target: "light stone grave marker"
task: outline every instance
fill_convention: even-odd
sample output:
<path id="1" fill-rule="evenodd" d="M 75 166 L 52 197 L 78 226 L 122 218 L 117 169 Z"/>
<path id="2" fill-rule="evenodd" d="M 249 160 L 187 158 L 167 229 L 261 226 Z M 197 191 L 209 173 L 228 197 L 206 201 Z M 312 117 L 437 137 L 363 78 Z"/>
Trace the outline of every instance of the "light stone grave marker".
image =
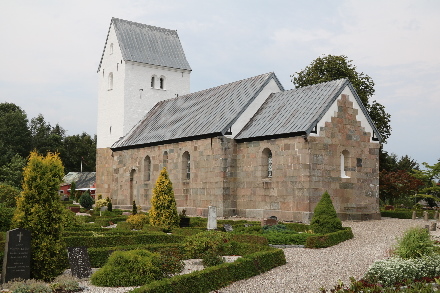
<path id="1" fill-rule="evenodd" d="M 233 230 L 233 229 L 232 225 L 228 224 L 224 224 L 223 226 L 226 232 L 232 232 Z"/>
<path id="2" fill-rule="evenodd" d="M 209 230 L 213 230 L 217 229 L 217 210 L 216 206 L 209 206 L 208 209 L 208 218 L 207 229 Z"/>

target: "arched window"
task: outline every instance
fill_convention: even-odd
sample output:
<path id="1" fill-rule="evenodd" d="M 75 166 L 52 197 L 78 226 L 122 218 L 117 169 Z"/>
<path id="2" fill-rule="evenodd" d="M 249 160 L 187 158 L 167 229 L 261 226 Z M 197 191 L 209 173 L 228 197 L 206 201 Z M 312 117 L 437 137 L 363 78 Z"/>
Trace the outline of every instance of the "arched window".
<path id="1" fill-rule="evenodd" d="M 183 180 L 190 180 L 191 176 L 191 171 L 190 164 L 191 166 L 190 159 L 190 155 L 186 150 L 182 156 L 182 176 Z"/>
<path id="2" fill-rule="evenodd" d="M 112 90 L 113 88 L 113 74 L 111 71 L 108 76 L 108 90 Z"/>
<path id="3" fill-rule="evenodd" d="M 155 88 L 155 77 L 154 74 L 151 78 L 151 88 Z"/>
<path id="4" fill-rule="evenodd" d="M 159 78 L 161 79 L 159 80 L 160 82 L 160 89 L 164 89 L 165 78 L 163 76 Z"/>
<path id="5" fill-rule="evenodd" d="M 166 169 L 168 162 L 168 152 L 166 151 L 164 151 L 163 156 L 163 167 L 165 167 Z"/>
<path id="6" fill-rule="evenodd" d="M 343 150 L 341 154 L 341 162 L 340 166 L 341 170 L 341 178 L 351 178 L 347 175 L 346 171 L 348 170 L 349 166 L 349 161 L 350 163 L 349 157 L 349 153 L 347 150 Z"/>
<path id="7" fill-rule="evenodd" d="M 265 178 L 271 178 L 273 174 L 273 168 L 272 153 L 270 149 L 266 148 L 265 148 L 262 153 L 262 177 Z"/>
<path id="8" fill-rule="evenodd" d="M 113 54 L 113 43 L 111 43 L 110 46 L 110 54 Z"/>
<path id="9" fill-rule="evenodd" d="M 151 160 L 149 156 L 147 155 L 144 159 L 144 175 L 145 181 L 150 181 L 151 179 Z"/>

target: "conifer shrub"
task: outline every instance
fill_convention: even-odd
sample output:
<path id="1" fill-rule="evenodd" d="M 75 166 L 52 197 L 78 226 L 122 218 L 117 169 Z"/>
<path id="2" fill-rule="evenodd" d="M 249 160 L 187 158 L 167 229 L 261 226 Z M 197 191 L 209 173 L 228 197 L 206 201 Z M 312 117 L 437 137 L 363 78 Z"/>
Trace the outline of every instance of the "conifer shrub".
<path id="1" fill-rule="evenodd" d="M 151 208 L 149 212 L 150 224 L 153 226 L 160 226 L 169 229 L 172 227 L 178 227 L 180 220 L 177 209 L 172 183 L 169 178 L 166 168 L 163 168 L 156 182 L 156 184 L 153 190 L 153 195 L 151 201 Z"/>
<path id="2" fill-rule="evenodd" d="M 0 231 L 5 232 L 9 230 L 11 226 L 11 222 L 14 212 L 15 209 L 11 207 L 9 207 L 2 203 L 0 203 Z"/>
<path id="3" fill-rule="evenodd" d="M 61 274 L 65 267 L 67 260 L 67 256 L 65 252 L 65 245 L 62 237 L 64 218 L 64 212 L 65 208 L 59 199 L 58 190 L 64 174 L 64 168 L 58 154 L 49 153 L 44 157 L 35 152 L 31 152 L 27 165 L 24 169 L 23 176 L 23 191 L 17 199 L 17 207 L 14 214 L 11 227 L 27 229 L 31 232 L 31 248 L 32 252 L 31 267 L 31 277 L 37 279 L 48 281 Z"/>
<path id="4" fill-rule="evenodd" d="M 133 200 L 132 207 L 132 215 L 136 215 L 137 213 L 137 208 L 135 200 Z"/>
<path id="5" fill-rule="evenodd" d="M 115 251 L 109 258 L 105 265 L 91 276 L 91 283 L 96 286 L 113 287 L 141 286 L 163 278 L 173 273 L 177 273 L 176 269 L 181 269 L 181 266 L 163 265 L 164 261 L 159 254 L 150 252 L 146 250 L 132 250 L 128 251 Z M 168 262 L 169 258 L 165 261 Z"/>
<path id="6" fill-rule="evenodd" d="M 227 252 L 231 246 L 231 242 L 232 235 L 228 233 L 219 231 L 205 231 L 200 233 L 190 236 L 186 238 L 184 244 L 184 248 L 189 258 L 205 258 L 203 257 L 211 258 L 214 256 L 220 256 Z"/>
<path id="7" fill-rule="evenodd" d="M 9 207 L 11 208 L 16 206 L 16 199 L 19 195 L 21 191 L 17 188 L 13 186 L 6 184 L 0 184 L 0 201 L 5 207 Z"/>
<path id="8" fill-rule="evenodd" d="M 341 220 L 337 216 L 337 214 L 332 202 L 330 196 L 327 191 L 322 195 L 321 200 L 320 200 L 314 210 L 314 213 L 312 218 L 310 227 L 315 233 L 320 234 L 325 234 L 335 232 L 343 229 Z"/>
<path id="9" fill-rule="evenodd" d="M 94 200 L 93 199 L 88 191 L 87 191 L 83 193 L 79 199 L 79 202 L 82 207 L 89 210 L 92 209 L 92 205 L 94 204 Z"/>

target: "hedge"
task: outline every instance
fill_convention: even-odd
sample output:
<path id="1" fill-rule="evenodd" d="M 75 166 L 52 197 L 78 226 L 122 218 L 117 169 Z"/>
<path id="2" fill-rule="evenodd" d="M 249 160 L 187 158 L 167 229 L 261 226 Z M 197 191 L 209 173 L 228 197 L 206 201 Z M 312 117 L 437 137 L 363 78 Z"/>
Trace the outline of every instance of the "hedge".
<path id="1" fill-rule="evenodd" d="M 130 235 L 106 235 L 94 237 L 86 236 L 72 236 L 64 237 L 67 247 L 76 247 L 80 246 L 93 247 L 124 246 L 128 245 L 143 244 L 166 243 L 175 243 L 182 242 L 185 237 L 176 235 L 169 235 L 162 233 L 153 234 L 152 232 L 148 234 Z"/>
<path id="2" fill-rule="evenodd" d="M 323 248 L 333 246 L 342 242 L 349 239 L 353 238 L 354 236 L 350 227 L 344 227 L 343 230 L 342 230 L 335 232 L 322 235 L 308 237 L 306 242 L 305 247 L 310 248 Z"/>
<path id="3" fill-rule="evenodd" d="M 412 219 L 413 210 L 388 210 L 384 211 L 381 211 L 381 216 L 383 217 L 387 217 L 403 219 Z M 417 210 L 416 212 L 416 216 L 422 219 L 424 211 L 422 210 Z M 429 219 L 433 219 L 435 211 L 431 210 L 427 210 Z"/>
<path id="4" fill-rule="evenodd" d="M 307 241 L 310 237 L 317 236 L 317 234 L 299 233 L 296 234 L 292 233 L 267 233 L 263 235 L 265 236 L 270 244 L 279 245 L 284 245 L 282 244 L 291 245 L 305 245 Z"/>
<path id="5" fill-rule="evenodd" d="M 219 289 L 237 281 L 255 276 L 286 263 L 284 252 L 279 249 L 272 249 L 267 251 L 253 253 L 238 259 L 232 263 L 225 263 L 220 265 L 207 268 L 201 271 L 196 271 L 192 273 L 173 277 L 156 281 L 129 292 L 140 293 L 146 292 L 153 293 L 171 293 L 176 292 L 183 293 L 208 292 Z"/>

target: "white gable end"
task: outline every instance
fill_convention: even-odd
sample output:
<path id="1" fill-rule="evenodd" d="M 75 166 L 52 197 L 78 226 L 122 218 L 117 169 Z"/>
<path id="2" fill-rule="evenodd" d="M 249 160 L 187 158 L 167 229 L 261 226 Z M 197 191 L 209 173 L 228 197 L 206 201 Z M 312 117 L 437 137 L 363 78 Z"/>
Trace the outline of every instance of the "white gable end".
<path id="1" fill-rule="evenodd" d="M 356 119 L 361 122 L 361 127 L 363 127 L 365 132 L 371 133 L 370 142 L 380 143 L 377 141 L 373 140 L 373 135 L 374 131 L 372 126 L 365 115 L 360 106 L 358 102 L 354 97 L 354 94 L 349 87 L 350 86 L 345 86 L 344 90 L 340 93 L 339 97 L 335 100 L 328 110 L 317 124 L 317 133 L 311 133 L 310 136 L 320 136 L 320 127 L 325 127 L 325 122 L 331 122 L 331 118 L 337 116 L 338 108 L 338 102 L 341 98 L 342 94 L 348 95 L 348 99 L 353 103 L 353 108 L 358 110 L 358 115 L 357 113 Z"/>
<path id="2" fill-rule="evenodd" d="M 226 137 L 235 137 L 251 119 L 264 103 L 271 93 L 274 93 L 282 91 L 277 82 L 272 78 L 253 101 L 240 116 L 232 126 L 231 129 L 232 134 Z"/>

